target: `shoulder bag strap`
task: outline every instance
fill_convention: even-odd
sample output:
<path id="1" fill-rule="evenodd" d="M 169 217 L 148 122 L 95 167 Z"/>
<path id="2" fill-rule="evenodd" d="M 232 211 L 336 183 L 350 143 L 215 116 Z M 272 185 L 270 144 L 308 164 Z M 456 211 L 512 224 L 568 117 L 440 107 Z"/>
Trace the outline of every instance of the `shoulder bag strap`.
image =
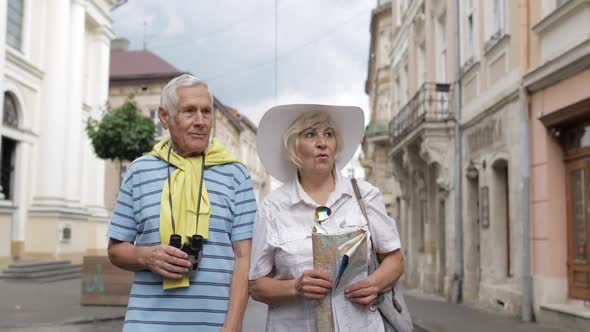
<path id="1" fill-rule="evenodd" d="M 351 178 L 351 181 L 355 195 L 355 196 L 360 207 L 362 213 L 366 220 L 368 224 L 370 223 L 366 210 L 357 182 L 355 178 Z M 372 249 L 375 254 L 376 257 L 378 257 L 376 254 L 375 247 L 373 242 L 373 238 L 374 237 L 370 236 L 371 243 L 372 245 Z"/>
<path id="2" fill-rule="evenodd" d="M 362 213 L 369 224 L 369 219 L 366 210 L 357 182 L 355 178 L 352 178 L 351 181 L 356 198 L 359 205 Z M 402 312 L 402 307 L 395 297 L 395 288 L 392 288 L 392 298 L 393 304 L 396 310 L 400 313 Z M 374 259 L 379 260 L 374 244 L 372 235 L 370 237 L 372 246 L 372 250 Z"/>

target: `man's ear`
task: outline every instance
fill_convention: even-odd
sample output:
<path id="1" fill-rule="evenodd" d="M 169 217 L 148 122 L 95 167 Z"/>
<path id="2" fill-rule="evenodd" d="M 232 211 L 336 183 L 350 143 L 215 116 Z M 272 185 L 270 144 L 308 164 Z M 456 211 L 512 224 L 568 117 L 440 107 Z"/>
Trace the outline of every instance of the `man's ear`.
<path id="1" fill-rule="evenodd" d="M 160 122 L 163 128 L 167 130 L 169 129 L 169 119 L 170 115 L 166 109 L 161 106 L 159 106 L 159 116 Z"/>

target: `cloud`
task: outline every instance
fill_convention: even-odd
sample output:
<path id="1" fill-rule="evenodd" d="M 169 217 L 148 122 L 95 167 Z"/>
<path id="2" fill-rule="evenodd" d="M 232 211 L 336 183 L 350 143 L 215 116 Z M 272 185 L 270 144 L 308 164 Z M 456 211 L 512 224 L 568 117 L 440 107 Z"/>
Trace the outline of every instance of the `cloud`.
<path id="1" fill-rule="evenodd" d="M 147 22 L 147 48 L 182 70 L 186 70 L 207 81 L 215 95 L 223 102 L 237 109 L 257 123 L 265 111 L 275 104 L 274 59 L 275 14 L 274 0 L 257 0 L 245 1 L 223 0 L 212 1 L 150 0 L 131 0 L 113 13 L 115 32 L 130 39 L 132 48 L 142 48 L 144 31 L 143 23 Z M 360 105 L 368 115 L 368 102 L 364 90 L 368 57 L 370 11 L 376 5 L 374 0 L 346 0 L 298 1 L 278 0 L 278 103 L 299 103 L 303 102 Z"/>

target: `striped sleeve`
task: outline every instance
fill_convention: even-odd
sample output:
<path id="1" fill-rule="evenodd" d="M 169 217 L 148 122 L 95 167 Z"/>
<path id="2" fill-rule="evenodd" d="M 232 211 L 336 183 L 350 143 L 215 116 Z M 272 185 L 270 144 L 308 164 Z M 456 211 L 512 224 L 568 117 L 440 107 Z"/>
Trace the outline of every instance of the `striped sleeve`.
<path id="1" fill-rule="evenodd" d="M 133 171 L 134 167 L 130 167 L 122 182 L 116 205 L 114 209 L 108 231 L 108 237 L 116 240 L 128 242 L 135 242 L 137 234 L 136 222 L 134 217 L 133 198 L 133 188 L 132 183 Z"/>
<path id="2" fill-rule="evenodd" d="M 246 239 L 251 239 L 253 226 L 257 208 L 257 205 L 251 178 L 248 174 L 244 167 L 240 165 L 240 170 L 245 177 L 242 178 L 240 184 L 236 187 L 235 198 L 235 204 L 234 217 L 232 225 L 231 238 L 233 242 Z"/>

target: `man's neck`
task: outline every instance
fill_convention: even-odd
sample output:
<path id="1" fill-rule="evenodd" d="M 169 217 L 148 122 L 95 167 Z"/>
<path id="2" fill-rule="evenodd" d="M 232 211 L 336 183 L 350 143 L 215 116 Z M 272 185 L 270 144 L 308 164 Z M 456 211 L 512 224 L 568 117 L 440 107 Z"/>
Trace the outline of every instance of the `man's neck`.
<path id="1" fill-rule="evenodd" d="M 179 151 L 174 144 L 173 142 L 171 146 L 175 153 L 184 158 L 196 157 L 197 156 L 201 155 L 204 153 L 203 151 L 199 152 L 179 152 Z"/>

